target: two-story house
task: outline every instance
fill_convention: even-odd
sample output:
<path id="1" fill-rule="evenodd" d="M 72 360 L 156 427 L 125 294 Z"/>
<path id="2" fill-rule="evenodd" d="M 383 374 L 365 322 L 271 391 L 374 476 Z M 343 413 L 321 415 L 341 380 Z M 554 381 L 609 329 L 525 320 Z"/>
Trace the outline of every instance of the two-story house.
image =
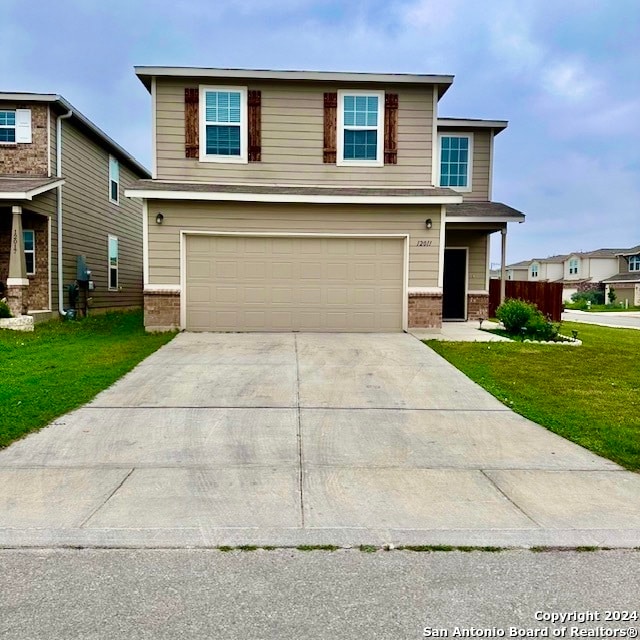
<path id="1" fill-rule="evenodd" d="M 605 289 L 605 300 L 608 300 L 608 294 L 610 289 L 614 289 L 616 302 L 625 302 L 630 306 L 640 306 L 640 245 L 616 252 L 617 263 L 617 271 L 614 275 L 604 279 Z"/>
<path id="2" fill-rule="evenodd" d="M 5 296 L 14 315 L 28 313 L 38 319 L 47 319 L 72 307 L 66 287 L 75 283 L 78 275 L 78 256 L 82 256 L 92 284 L 91 291 L 86 291 L 92 309 L 99 310 L 142 306 L 142 201 L 124 198 L 124 190 L 140 179 L 150 177 L 148 171 L 61 96 L 49 94 L 0 93 L 0 298 Z"/>
<path id="3" fill-rule="evenodd" d="M 488 315 L 489 235 L 502 233 L 503 266 L 507 223 L 525 219 L 519 211 L 491 200 L 493 140 L 508 124 L 503 121 L 439 118 L 438 102 L 453 82 L 453 76 L 159 67 L 136 67 L 136 73 L 151 95 L 153 118 L 153 180 L 142 180 L 127 190 L 126 195 L 144 200 L 144 278 L 145 324 L 149 331 L 173 327 L 199 331 L 399 331 L 415 327 L 439 327 L 443 319 L 464 320 Z"/>

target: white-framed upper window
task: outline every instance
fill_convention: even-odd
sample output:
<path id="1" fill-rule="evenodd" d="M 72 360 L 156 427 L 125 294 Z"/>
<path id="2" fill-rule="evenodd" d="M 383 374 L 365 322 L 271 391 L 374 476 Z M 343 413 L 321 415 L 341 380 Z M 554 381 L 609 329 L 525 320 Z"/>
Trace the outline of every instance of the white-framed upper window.
<path id="1" fill-rule="evenodd" d="M 530 268 L 531 278 L 537 278 L 539 274 L 539 268 L 537 263 L 533 263 Z"/>
<path id="2" fill-rule="evenodd" d="M 449 187 L 458 191 L 467 192 L 472 191 L 473 145 L 473 133 L 463 134 L 446 133 L 439 135 L 439 186 L 444 187 Z"/>
<path id="3" fill-rule="evenodd" d="M 115 157 L 110 155 L 109 158 L 109 199 L 111 203 L 119 204 L 119 162 Z"/>
<path id="4" fill-rule="evenodd" d="M 201 162 L 242 163 L 248 163 L 248 130 L 247 87 L 201 86 L 199 99 L 200 109 L 200 136 L 199 145 Z"/>
<path id="5" fill-rule="evenodd" d="M 384 166 L 384 115 L 385 95 L 384 91 L 338 91 L 337 142 L 337 166 Z"/>
<path id="6" fill-rule="evenodd" d="M 15 110 L 0 110 L 0 143 L 5 143 L 12 144 L 16 142 L 16 114 Z"/>
<path id="7" fill-rule="evenodd" d="M 635 271 L 640 271 L 640 255 L 634 255 L 629 258 L 629 270 L 630 272 Z"/>
<path id="8" fill-rule="evenodd" d="M 569 273 L 570 275 L 574 275 L 578 274 L 578 268 L 579 264 L 578 259 L 574 258 L 573 258 L 569 260 Z"/>
<path id="9" fill-rule="evenodd" d="M 108 290 L 118 290 L 119 284 L 119 254 L 118 237 L 109 234 L 108 239 Z"/>
<path id="10" fill-rule="evenodd" d="M 26 270 L 27 275 L 35 275 L 36 271 L 35 254 L 35 231 L 26 229 L 23 232 L 23 239 Z"/>

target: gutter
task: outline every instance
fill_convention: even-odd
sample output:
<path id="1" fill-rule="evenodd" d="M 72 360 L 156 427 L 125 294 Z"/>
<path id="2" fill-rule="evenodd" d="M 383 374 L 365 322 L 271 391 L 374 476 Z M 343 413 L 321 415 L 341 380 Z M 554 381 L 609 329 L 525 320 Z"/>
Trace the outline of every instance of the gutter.
<path id="1" fill-rule="evenodd" d="M 57 187 L 57 256 L 58 278 L 58 310 L 61 316 L 65 314 L 64 305 L 63 265 L 63 235 L 62 237 L 63 227 L 62 184 Z M 73 115 L 73 110 L 69 109 L 67 113 L 57 117 L 56 124 L 56 177 L 62 178 L 62 120 L 69 118 Z"/>

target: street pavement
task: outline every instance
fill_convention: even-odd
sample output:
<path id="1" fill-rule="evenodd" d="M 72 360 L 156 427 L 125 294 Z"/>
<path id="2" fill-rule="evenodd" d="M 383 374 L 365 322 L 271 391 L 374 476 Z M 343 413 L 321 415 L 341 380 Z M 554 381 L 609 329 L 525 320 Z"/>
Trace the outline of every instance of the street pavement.
<path id="1" fill-rule="evenodd" d="M 590 324 L 595 324 L 603 326 L 633 328 L 640 329 L 640 312 L 622 312 L 596 313 L 567 310 L 563 312 L 562 319 L 566 321 L 578 322 Z"/>
<path id="2" fill-rule="evenodd" d="M 450 637 L 476 629 L 474 637 L 530 637 L 537 630 L 562 638 L 581 637 L 573 633 L 593 633 L 595 637 L 612 637 L 615 629 L 638 630 L 640 621 L 604 621 L 606 612 L 637 612 L 640 607 L 640 551 L 560 552 L 511 551 L 495 553 L 380 551 L 368 554 L 355 549 L 330 552 L 285 550 L 264 551 L 164 550 L 58 550 L 0 551 L 0 637 L 15 640 L 131 640 L 278 639 L 354 639 L 399 640 L 425 637 L 425 629 L 445 629 Z M 591 622 L 551 622 L 548 617 L 590 613 Z"/>
<path id="3" fill-rule="evenodd" d="M 285 546 L 304 544 L 433 544 L 523 546 L 640 546 L 640 477 L 571 443 L 516 414 L 410 334 L 191 334 L 181 334 L 86 406 L 0 452 L 0 547 L 208 547 L 249 544 Z"/>

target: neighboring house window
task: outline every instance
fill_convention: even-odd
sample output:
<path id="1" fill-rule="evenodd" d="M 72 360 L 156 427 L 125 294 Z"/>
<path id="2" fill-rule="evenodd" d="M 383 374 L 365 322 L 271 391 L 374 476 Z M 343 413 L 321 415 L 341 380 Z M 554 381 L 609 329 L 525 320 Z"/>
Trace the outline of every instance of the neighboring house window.
<path id="1" fill-rule="evenodd" d="M 109 156 L 109 200 L 115 204 L 119 204 L 119 163 L 117 159 L 112 156 Z"/>
<path id="2" fill-rule="evenodd" d="M 472 157 L 472 137 L 468 135 L 442 135 L 440 138 L 440 186 L 445 187 L 452 187 L 461 190 L 471 191 Z"/>
<path id="3" fill-rule="evenodd" d="M 109 275 L 108 286 L 109 290 L 118 290 L 118 270 L 119 266 L 118 247 L 118 238 L 114 236 L 108 235 L 108 269 Z"/>
<path id="4" fill-rule="evenodd" d="M 634 255 L 636 256 L 631 256 L 629 259 L 629 271 L 640 271 L 640 255 Z"/>
<path id="5" fill-rule="evenodd" d="M 578 260 L 576 259 L 571 259 L 569 262 L 569 274 L 574 275 L 578 273 Z"/>
<path id="6" fill-rule="evenodd" d="M 35 232 L 32 230 L 23 230 L 23 239 L 26 268 L 27 275 L 35 275 Z"/>
<path id="7" fill-rule="evenodd" d="M 384 92 L 354 92 L 338 92 L 338 98 L 337 165 L 343 165 L 383 166 L 383 158 Z"/>
<path id="8" fill-rule="evenodd" d="M 4 110 L 0 112 L 0 143 L 16 143 L 16 112 Z"/>
<path id="9" fill-rule="evenodd" d="M 532 264 L 531 267 L 531 277 L 533 278 L 537 278 L 538 276 L 538 265 L 536 264 Z"/>
<path id="10" fill-rule="evenodd" d="M 201 106 L 200 147 L 200 161 L 247 163 L 247 88 L 201 87 L 200 102 Z"/>

